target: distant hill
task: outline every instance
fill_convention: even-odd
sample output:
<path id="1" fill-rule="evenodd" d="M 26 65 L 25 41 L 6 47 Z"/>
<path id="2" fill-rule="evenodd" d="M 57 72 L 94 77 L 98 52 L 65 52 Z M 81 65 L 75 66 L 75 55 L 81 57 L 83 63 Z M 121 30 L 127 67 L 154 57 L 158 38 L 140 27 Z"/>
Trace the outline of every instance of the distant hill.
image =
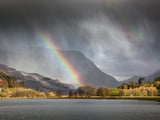
<path id="1" fill-rule="evenodd" d="M 158 77 L 160 77 L 160 70 L 157 70 L 156 72 L 147 76 L 133 76 L 133 77 L 123 81 L 120 81 L 121 85 L 123 83 L 129 83 L 131 81 L 138 83 L 139 78 L 145 78 L 145 81 L 152 82 Z"/>
<path id="2" fill-rule="evenodd" d="M 20 68 L 21 70 L 28 71 L 32 70 L 38 72 L 36 73 L 41 73 L 46 76 L 57 76 L 54 78 L 57 78 L 65 82 L 67 82 L 65 79 L 64 73 L 60 73 L 59 69 L 60 68 L 55 65 L 57 65 L 56 61 L 50 52 L 44 48 L 40 47 L 30 47 L 32 48 L 22 51 L 15 51 L 17 52 L 8 51 L 0 49 L 0 52 L 4 53 L 4 57 L 2 58 L 0 58 L 0 63 L 12 66 L 14 63 L 14 67 L 16 68 Z M 119 83 L 114 77 L 103 72 L 90 60 L 84 56 L 81 52 L 76 51 L 60 50 L 59 50 L 65 57 L 73 65 L 76 70 L 80 75 L 81 79 L 81 82 L 79 83 L 84 83 L 84 85 L 89 85 L 97 87 L 102 86 L 102 87 L 115 88 L 119 85 Z M 32 66 L 32 69 L 29 67 Z"/>
<path id="3" fill-rule="evenodd" d="M 15 69 L 9 67 L 5 65 L 0 64 L 0 71 L 3 71 L 4 72 L 13 78 L 18 82 L 24 81 L 25 85 L 28 87 L 37 91 L 44 92 L 48 92 L 52 91 L 56 92 L 57 90 L 61 90 L 63 94 L 64 93 L 68 93 L 69 91 L 70 90 L 75 88 L 71 85 L 62 83 L 60 81 L 51 79 L 40 75 L 36 73 L 27 73 L 22 71 L 18 71 Z"/>
<path id="4" fill-rule="evenodd" d="M 153 82 L 157 77 L 160 77 L 160 70 L 157 70 L 156 72 L 150 75 L 145 77 L 146 78 L 146 82 L 147 81 Z"/>

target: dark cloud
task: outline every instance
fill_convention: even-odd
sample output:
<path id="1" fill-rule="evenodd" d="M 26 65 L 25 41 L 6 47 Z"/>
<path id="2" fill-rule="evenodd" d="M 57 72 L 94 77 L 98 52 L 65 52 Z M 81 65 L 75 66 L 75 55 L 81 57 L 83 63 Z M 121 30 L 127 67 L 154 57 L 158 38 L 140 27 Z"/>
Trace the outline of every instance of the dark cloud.
<path id="1" fill-rule="evenodd" d="M 83 53 L 105 72 L 113 75 L 119 78 L 131 76 L 137 74 L 144 75 L 153 72 L 158 69 L 160 64 L 159 60 L 160 58 L 159 54 L 160 48 L 160 33 L 159 35 L 160 27 L 160 14 L 158 14 L 160 10 L 160 3 L 155 0 L 151 2 L 151 1 L 120 0 L 122 1 L 114 0 L 115 1 L 104 0 L 85 1 L 75 0 L 36 0 L 32 1 L 30 0 L 26 0 L 16 1 L 18 0 L 9 1 L 5 0 L 0 2 L 0 40 L 1 42 L 0 47 L 9 51 L 13 51 L 22 50 L 27 52 L 31 47 L 43 47 L 43 46 L 37 37 L 37 29 L 45 33 L 50 35 L 57 45 L 62 49 L 73 50 L 77 50 Z M 14 60 L 12 64 L 15 64 Z"/>

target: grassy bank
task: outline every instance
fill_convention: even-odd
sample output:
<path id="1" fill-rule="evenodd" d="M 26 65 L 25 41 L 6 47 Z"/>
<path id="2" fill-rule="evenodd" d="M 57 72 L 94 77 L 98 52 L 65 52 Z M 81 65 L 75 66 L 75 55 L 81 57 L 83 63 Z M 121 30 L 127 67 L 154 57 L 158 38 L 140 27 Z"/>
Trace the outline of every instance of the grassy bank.
<path id="1" fill-rule="evenodd" d="M 160 101 L 160 96 L 109 96 L 103 97 L 97 96 L 94 96 L 90 97 L 75 97 L 77 98 L 73 97 L 68 98 L 71 99 L 121 99 L 124 100 L 122 99 L 135 100 L 149 100 Z"/>
<path id="2" fill-rule="evenodd" d="M 0 97 L 0 99 L 97 99 L 102 100 L 100 99 L 104 99 L 108 100 L 106 99 L 121 100 L 144 100 L 159 101 L 160 103 L 160 96 L 109 96 L 103 97 L 97 96 L 85 97 L 81 96 L 75 97 L 61 96 L 60 97 L 56 96 L 54 97 Z"/>

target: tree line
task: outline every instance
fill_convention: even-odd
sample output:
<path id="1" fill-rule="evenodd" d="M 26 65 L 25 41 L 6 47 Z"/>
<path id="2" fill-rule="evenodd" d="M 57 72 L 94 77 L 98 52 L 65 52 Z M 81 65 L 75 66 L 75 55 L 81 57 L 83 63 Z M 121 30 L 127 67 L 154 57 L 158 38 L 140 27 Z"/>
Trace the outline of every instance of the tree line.
<path id="1" fill-rule="evenodd" d="M 125 83 L 124 83 L 116 88 L 111 88 L 113 89 L 101 87 L 100 86 L 97 90 L 95 87 L 91 86 L 84 86 L 78 87 L 76 91 L 69 91 L 69 92 L 68 96 L 71 97 L 84 96 L 82 97 L 99 96 L 103 96 L 101 97 L 110 96 L 160 96 L 160 77 L 156 78 L 152 83 L 146 82 L 145 82 L 143 78 L 140 78 L 138 82 L 138 83 L 133 82 Z"/>

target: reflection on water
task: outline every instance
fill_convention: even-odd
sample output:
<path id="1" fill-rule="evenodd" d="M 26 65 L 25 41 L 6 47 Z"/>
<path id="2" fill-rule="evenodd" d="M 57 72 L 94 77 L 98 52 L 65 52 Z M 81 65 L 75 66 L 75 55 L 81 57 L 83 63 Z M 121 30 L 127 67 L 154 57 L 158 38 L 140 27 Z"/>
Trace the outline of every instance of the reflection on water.
<path id="1" fill-rule="evenodd" d="M 159 120 L 160 118 L 160 103 L 158 102 L 148 101 L 126 100 L 93 100 L 71 99 L 16 99 L 11 100 L 9 99 L 0 99 L 0 120 Z"/>

